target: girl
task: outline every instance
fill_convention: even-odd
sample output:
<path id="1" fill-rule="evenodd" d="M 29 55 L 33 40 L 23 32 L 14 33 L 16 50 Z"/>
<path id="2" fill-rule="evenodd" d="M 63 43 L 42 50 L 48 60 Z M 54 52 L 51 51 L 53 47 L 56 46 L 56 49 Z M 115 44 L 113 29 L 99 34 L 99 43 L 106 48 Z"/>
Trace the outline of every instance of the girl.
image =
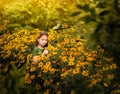
<path id="1" fill-rule="evenodd" d="M 33 52 L 32 56 L 33 54 L 33 61 L 34 65 L 37 65 L 39 61 L 38 60 L 37 58 L 41 55 L 42 56 L 47 55 L 48 54 L 48 50 L 44 48 L 48 46 L 48 33 L 44 31 L 42 31 L 38 34 L 40 35 L 36 38 L 35 46 L 36 44 L 36 47 L 34 47 Z"/>

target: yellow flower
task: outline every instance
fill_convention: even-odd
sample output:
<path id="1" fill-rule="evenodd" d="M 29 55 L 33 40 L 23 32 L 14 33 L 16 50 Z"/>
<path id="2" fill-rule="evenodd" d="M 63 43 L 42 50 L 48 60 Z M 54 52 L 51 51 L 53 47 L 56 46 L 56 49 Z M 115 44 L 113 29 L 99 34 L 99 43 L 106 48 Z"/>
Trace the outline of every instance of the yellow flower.
<path id="1" fill-rule="evenodd" d="M 113 78 L 114 80 L 114 74 L 109 74 L 107 75 L 108 79 L 112 80 Z"/>
<path id="2" fill-rule="evenodd" d="M 64 72 L 68 70 L 66 68 L 61 68 L 63 69 L 60 71 Z"/>
<path id="3" fill-rule="evenodd" d="M 38 84 L 35 85 L 37 86 L 35 86 L 37 90 L 40 90 L 41 88 L 42 87 Z"/>
<path id="4" fill-rule="evenodd" d="M 84 56 L 80 56 L 80 60 L 83 61 L 84 61 L 85 57 Z"/>
<path id="5" fill-rule="evenodd" d="M 45 90 L 44 94 L 49 94 L 50 90 L 48 89 L 46 90 Z"/>
<path id="6" fill-rule="evenodd" d="M 43 86 L 51 85 L 53 81 L 53 79 L 49 79 L 51 80 L 45 80 Z"/>
<path id="7" fill-rule="evenodd" d="M 30 72 L 32 72 L 36 70 L 36 68 L 35 67 L 31 67 Z"/>
<path id="8" fill-rule="evenodd" d="M 66 55 L 66 53 L 64 51 L 60 54 L 65 55 Z"/>
<path id="9" fill-rule="evenodd" d="M 70 51 L 67 51 L 67 55 L 70 55 Z"/>
<path id="10" fill-rule="evenodd" d="M 36 76 L 32 75 L 31 74 L 30 79 L 34 79 L 35 77 Z"/>
<path id="11" fill-rule="evenodd" d="M 68 28 L 68 24 L 64 23 L 63 26 L 64 28 Z"/>
<path id="12" fill-rule="evenodd" d="M 65 56 L 61 57 L 61 58 L 63 62 L 67 62 L 67 56 Z"/>
<path id="13" fill-rule="evenodd" d="M 56 69 L 52 68 L 49 70 L 51 74 L 54 74 L 55 70 Z"/>
<path id="14" fill-rule="evenodd" d="M 55 90 L 58 90 L 58 88 L 60 85 L 60 83 L 58 81 L 55 85 Z"/>
<path id="15" fill-rule="evenodd" d="M 70 48 L 71 51 L 76 51 L 76 48 Z"/>
<path id="16" fill-rule="evenodd" d="M 117 65 L 115 64 L 111 64 L 110 67 L 110 69 L 116 69 L 117 67 Z"/>
<path id="17" fill-rule="evenodd" d="M 75 32 L 75 29 L 73 28 L 71 28 L 70 32 L 73 33 Z"/>
<path id="18" fill-rule="evenodd" d="M 70 42 L 73 43 L 77 42 L 76 41 L 75 39 L 71 38 Z"/>
<path id="19" fill-rule="evenodd" d="M 63 78 L 67 76 L 66 75 L 69 73 L 67 71 L 63 73 L 61 73 L 61 77 Z"/>
<path id="20" fill-rule="evenodd" d="M 103 66 L 102 70 L 103 69 L 105 71 L 109 70 L 109 67 L 107 66 Z"/>
<path id="21" fill-rule="evenodd" d="M 38 61 L 42 60 L 43 56 L 42 58 L 42 55 L 41 55 L 37 57 Z"/>
<path id="22" fill-rule="evenodd" d="M 91 87 L 96 85 L 97 83 L 98 82 L 94 79 L 93 78 L 89 86 Z"/>
<path id="23" fill-rule="evenodd" d="M 42 70 L 44 73 L 48 72 L 49 68 L 48 67 L 44 65 L 42 68 Z"/>
<path id="24" fill-rule="evenodd" d="M 62 47 L 63 47 L 67 44 L 65 42 L 61 42 Z"/>
<path id="25" fill-rule="evenodd" d="M 108 62 L 113 60 L 113 58 L 104 58 L 107 62 L 108 60 Z"/>
<path id="26" fill-rule="evenodd" d="M 51 62 L 46 62 L 46 65 L 49 66 L 51 65 Z"/>
<path id="27" fill-rule="evenodd" d="M 83 52 L 83 47 L 79 47 L 76 49 L 80 52 Z"/>
<path id="28" fill-rule="evenodd" d="M 107 87 L 110 85 L 107 83 L 103 83 L 104 86 Z"/>
<path id="29" fill-rule="evenodd" d="M 10 63 L 12 66 L 15 62 L 14 61 L 10 61 Z"/>
<path id="30" fill-rule="evenodd" d="M 92 57 L 91 57 L 87 57 L 87 60 L 90 61 L 92 61 L 96 59 Z"/>
<path id="31" fill-rule="evenodd" d="M 7 72 L 8 68 L 8 66 L 7 65 L 4 69 L 3 67 L 4 72 Z"/>
<path id="32" fill-rule="evenodd" d="M 70 62 L 72 61 L 68 62 L 68 66 L 73 66 L 74 64 L 74 62 Z"/>
<path id="33" fill-rule="evenodd" d="M 89 72 L 88 70 L 83 70 L 82 73 L 83 76 L 88 76 Z"/>
<path id="34" fill-rule="evenodd" d="M 73 70 L 73 74 L 77 74 L 81 71 L 79 70 L 81 69 L 77 68 Z"/>
<path id="35" fill-rule="evenodd" d="M 56 91 L 56 94 L 62 94 L 62 92 L 60 91 Z"/>
<path id="36" fill-rule="evenodd" d="M 8 58 L 11 54 L 11 51 L 9 50 L 6 52 Z"/>
<path id="37" fill-rule="evenodd" d="M 69 61 L 71 61 L 71 62 L 75 60 L 75 57 L 69 57 Z"/>
<path id="38" fill-rule="evenodd" d="M 30 79 L 26 79 L 26 83 L 29 84 L 31 84 L 32 81 Z"/>
<path id="39" fill-rule="evenodd" d="M 57 47 L 60 48 L 63 46 L 59 44 L 61 43 L 57 43 Z"/>
<path id="40" fill-rule="evenodd" d="M 25 77 L 27 78 L 31 75 L 29 73 L 26 73 Z"/>
<path id="41" fill-rule="evenodd" d="M 102 77 L 98 77 L 97 80 L 97 82 L 101 82 L 102 81 Z"/>
<path id="42" fill-rule="evenodd" d="M 69 43 L 69 39 L 68 38 L 64 38 L 64 43 L 67 44 Z"/>
<path id="43" fill-rule="evenodd" d="M 43 64 L 42 62 L 39 62 L 38 67 L 41 68 L 42 68 Z"/>

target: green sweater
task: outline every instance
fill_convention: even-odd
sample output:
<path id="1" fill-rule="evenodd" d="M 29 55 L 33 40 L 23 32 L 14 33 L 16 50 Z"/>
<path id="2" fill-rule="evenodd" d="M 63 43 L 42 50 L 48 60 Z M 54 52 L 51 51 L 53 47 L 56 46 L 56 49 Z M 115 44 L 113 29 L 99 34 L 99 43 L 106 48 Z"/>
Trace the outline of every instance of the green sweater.
<path id="1" fill-rule="evenodd" d="M 42 54 L 44 50 L 45 49 L 41 49 L 37 47 L 34 47 L 32 55 L 34 56 L 38 56 Z"/>

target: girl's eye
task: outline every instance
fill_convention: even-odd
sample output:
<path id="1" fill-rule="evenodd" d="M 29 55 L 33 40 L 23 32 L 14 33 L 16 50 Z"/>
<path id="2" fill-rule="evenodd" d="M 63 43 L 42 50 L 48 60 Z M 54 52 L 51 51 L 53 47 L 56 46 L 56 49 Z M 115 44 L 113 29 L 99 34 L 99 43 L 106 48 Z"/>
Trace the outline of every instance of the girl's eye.
<path id="1" fill-rule="evenodd" d="M 42 41 L 46 41 L 48 40 L 42 39 Z"/>

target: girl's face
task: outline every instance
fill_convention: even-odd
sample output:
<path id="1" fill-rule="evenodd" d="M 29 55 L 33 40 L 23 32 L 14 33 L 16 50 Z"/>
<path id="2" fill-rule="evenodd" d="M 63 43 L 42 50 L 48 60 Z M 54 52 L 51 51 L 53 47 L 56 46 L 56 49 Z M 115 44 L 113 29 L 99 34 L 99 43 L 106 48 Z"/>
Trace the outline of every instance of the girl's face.
<path id="1" fill-rule="evenodd" d="M 48 42 L 48 36 L 44 35 L 42 36 L 38 39 L 39 45 L 41 45 L 43 48 Z"/>

